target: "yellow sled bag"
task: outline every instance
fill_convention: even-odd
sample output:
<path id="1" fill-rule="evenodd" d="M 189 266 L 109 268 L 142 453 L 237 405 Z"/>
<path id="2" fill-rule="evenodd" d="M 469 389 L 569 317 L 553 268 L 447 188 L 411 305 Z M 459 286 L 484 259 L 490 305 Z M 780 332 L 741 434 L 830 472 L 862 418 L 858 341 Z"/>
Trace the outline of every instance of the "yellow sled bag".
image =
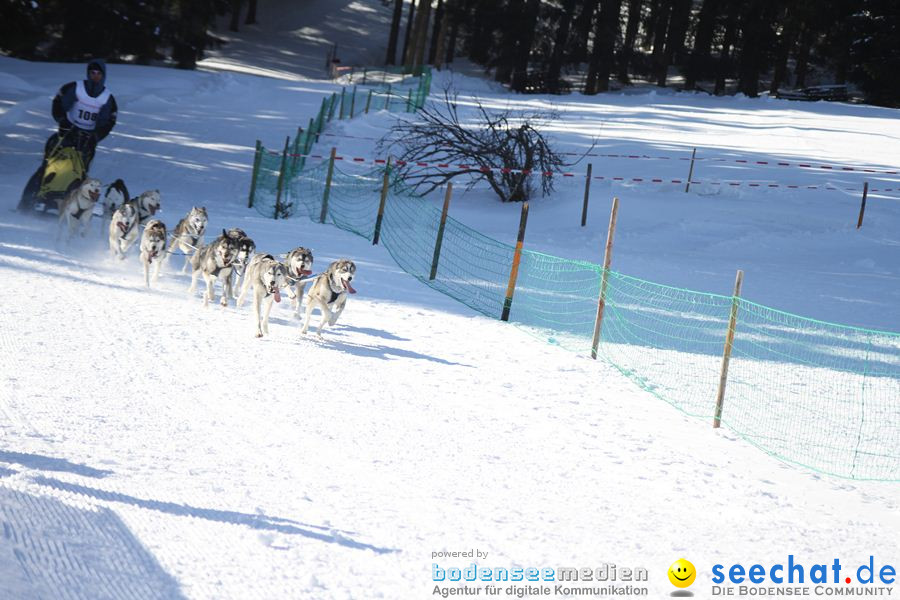
<path id="1" fill-rule="evenodd" d="M 84 165 L 81 155 L 74 147 L 58 148 L 48 159 L 38 196 L 44 197 L 49 193 L 65 193 L 71 184 L 84 178 Z"/>

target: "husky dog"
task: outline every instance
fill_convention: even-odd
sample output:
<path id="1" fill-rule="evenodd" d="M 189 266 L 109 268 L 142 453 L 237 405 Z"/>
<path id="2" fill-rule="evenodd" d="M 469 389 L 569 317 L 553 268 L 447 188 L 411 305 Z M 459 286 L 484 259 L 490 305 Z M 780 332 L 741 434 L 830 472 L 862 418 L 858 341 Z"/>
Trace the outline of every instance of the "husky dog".
<path id="1" fill-rule="evenodd" d="M 102 206 L 95 206 L 95 214 L 102 215 L 103 219 L 101 226 L 101 236 L 107 228 L 112 216 L 117 208 L 130 200 L 129 193 L 123 179 L 116 179 L 113 183 L 106 186 L 106 191 L 100 205 Z"/>
<path id="2" fill-rule="evenodd" d="M 161 198 L 159 190 L 149 190 L 141 193 L 134 201 L 138 209 L 139 221 L 141 225 L 145 225 L 150 218 L 154 216 L 161 207 Z"/>
<path id="3" fill-rule="evenodd" d="M 119 205 L 112 214 L 108 228 L 109 235 L 108 237 L 110 250 L 113 255 L 120 259 L 124 259 L 126 253 L 135 242 L 138 236 L 138 210 L 135 203 L 129 201 Z"/>
<path id="4" fill-rule="evenodd" d="M 221 280 L 223 287 L 223 294 L 219 304 L 226 307 L 229 299 L 233 296 L 231 277 L 232 267 L 238 251 L 238 243 L 223 230 L 222 235 L 193 254 L 190 259 L 192 274 L 190 293 L 194 293 L 196 289 L 197 277 L 202 274 L 207 285 L 207 289 L 204 295 L 204 305 L 208 306 L 209 302 L 215 298 L 214 286 L 216 279 Z"/>
<path id="5" fill-rule="evenodd" d="M 165 225 L 159 220 L 153 219 L 148 222 L 143 232 L 140 245 L 140 260 L 143 265 L 145 280 L 147 287 L 150 288 L 150 279 L 149 272 L 151 263 L 155 261 L 154 274 L 153 279 L 155 283 L 158 279 L 160 268 L 163 261 L 162 253 L 164 253 L 167 239 Z"/>
<path id="6" fill-rule="evenodd" d="M 208 221 L 208 215 L 205 207 L 192 207 L 188 214 L 177 223 L 168 248 L 169 254 L 176 246 L 187 256 L 181 273 L 185 273 L 190 262 L 190 257 L 201 246 Z"/>
<path id="7" fill-rule="evenodd" d="M 125 203 L 130 201 L 130 196 L 127 188 L 123 180 L 119 178 L 112 183 L 106 186 L 106 191 L 103 200 L 104 215 L 108 220 L 118 207 Z"/>
<path id="8" fill-rule="evenodd" d="M 313 309 L 318 307 L 322 313 L 322 319 L 317 332 L 320 338 L 322 329 L 327 320 L 330 327 L 336 323 L 344 308 L 349 294 L 355 294 L 356 290 L 351 286 L 351 282 L 355 275 L 356 268 L 354 263 L 347 259 L 342 259 L 332 263 L 324 272 L 316 277 L 307 297 L 306 319 L 301 331 L 302 335 L 307 333 Z"/>
<path id="9" fill-rule="evenodd" d="M 82 237 L 86 236 L 93 213 L 93 209 L 100 196 L 101 182 L 93 178 L 87 178 L 79 185 L 70 191 L 60 203 L 59 208 L 59 225 L 57 239 L 61 237 L 65 223 L 67 230 L 67 241 L 71 239 L 77 229 L 81 229 L 80 233 Z"/>
<path id="10" fill-rule="evenodd" d="M 253 290 L 254 309 L 257 329 L 256 338 L 268 333 L 268 321 L 273 302 L 281 302 L 280 288 L 287 287 L 289 295 L 293 301 L 294 293 L 292 287 L 288 281 L 286 267 L 269 254 L 256 254 L 249 262 L 246 269 L 241 292 L 237 302 L 237 308 L 242 305 L 247 292 L 252 284 Z"/>
<path id="11" fill-rule="evenodd" d="M 292 300 L 292 304 L 297 318 L 301 318 L 300 310 L 302 303 L 302 298 L 307 282 L 300 282 L 299 280 L 312 274 L 312 267 L 314 259 L 311 250 L 304 247 L 298 247 L 288 252 L 285 263 L 288 273 L 289 280 L 295 287 L 295 296 Z"/>
<path id="12" fill-rule="evenodd" d="M 242 230 L 238 228 L 231 228 L 225 232 L 225 235 L 235 240 L 238 244 L 237 256 L 234 261 L 234 267 L 233 272 L 234 276 L 233 289 L 240 287 L 241 280 L 247 267 L 247 264 L 255 252 L 256 246 L 254 241 Z"/>

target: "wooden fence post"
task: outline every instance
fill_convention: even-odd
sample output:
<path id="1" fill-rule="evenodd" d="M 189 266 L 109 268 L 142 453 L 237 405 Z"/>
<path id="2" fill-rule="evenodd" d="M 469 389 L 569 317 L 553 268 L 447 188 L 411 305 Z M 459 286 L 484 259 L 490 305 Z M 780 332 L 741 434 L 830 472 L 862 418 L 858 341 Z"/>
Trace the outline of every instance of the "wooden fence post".
<path id="1" fill-rule="evenodd" d="M 262 156 L 263 149 L 260 140 L 256 140 L 256 148 L 253 167 L 249 197 L 248 208 L 252 208 L 254 203 L 258 174 Z"/>
<path id="2" fill-rule="evenodd" d="M 448 181 L 443 205 L 441 217 L 437 234 L 433 258 L 429 280 L 434 280 L 436 276 L 440 254 L 442 244 L 442 240 L 447 218 L 448 209 L 452 194 L 452 183 Z"/>
<path id="3" fill-rule="evenodd" d="M 868 182 L 864 182 L 864 186 L 863 193 L 859 215 L 858 220 L 857 229 L 861 228 L 863 221 L 868 191 Z"/>
<path id="4" fill-rule="evenodd" d="M 278 219 L 282 209 L 281 204 L 281 199 L 284 181 L 284 177 L 286 169 L 287 158 L 290 138 L 287 135 L 282 156 L 281 168 L 280 169 L 277 186 L 276 199 L 274 214 L 274 219 Z"/>
<path id="5" fill-rule="evenodd" d="M 350 107 L 350 113 L 349 117 L 352 119 L 354 117 L 355 109 L 355 101 L 357 89 L 357 86 L 354 86 L 353 88 Z"/>
<path id="6" fill-rule="evenodd" d="M 389 190 L 391 166 L 391 158 L 389 155 L 383 176 L 383 183 L 381 193 L 379 206 L 373 236 L 373 245 L 377 245 L 379 241 L 387 195 Z"/>
<path id="7" fill-rule="evenodd" d="M 333 114 L 335 110 L 335 106 L 337 105 L 337 93 L 335 92 L 331 95 L 331 100 L 328 113 L 328 121 L 333 120 Z"/>
<path id="8" fill-rule="evenodd" d="M 694 168 L 694 164 L 696 152 L 696 148 L 694 148 L 692 152 L 691 162 L 690 164 L 689 173 L 685 190 L 685 194 L 689 192 L 692 176 Z"/>
<path id="9" fill-rule="evenodd" d="M 602 323 L 605 307 L 609 272 L 611 264 L 612 252 L 615 231 L 617 219 L 618 203 L 618 198 L 614 196 L 611 211 L 607 240 L 605 248 L 603 268 L 601 275 L 601 282 L 597 313 L 593 334 L 591 355 L 593 359 L 597 358 L 599 344 L 601 333 Z"/>
<path id="10" fill-rule="evenodd" d="M 738 270 L 736 278 L 731 311 L 721 367 L 720 378 L 713 424 L 713 428 L 718 428 L 720 424 L 724 401 L 725 390 L 727 381 L 728 367 L 733 346 L 743 275 L 743 271 Z"/>
<path id="11" fill-rule="evenodd" d="M 524 239 L 528 213 L 528 202 L 523 202 L 517 239 L 510 276 L 501 316 L 501 320 L 508 321 L 518 273 Z"/>
<path id="12" fill-rule="evenodd" d="M 340 98 L 339 114 L 338 119 L 340 120 L 344 119 L 343 118 L 345 99 L 345 87 L 342 87 L 342 90 Z"/>
<path id="13" fill-rule="evenodd" d="M 306 153 L 303 148 L 297 147 L 303 135 L 303 128 L 298 126 L 296 135 L 295 137 L 294 146 L 291 158 L 291 168 L 292 172 L 296 172 L 299 157 L 298 154 L 304 154 Z M 309 139 L 309 130 L 307 130 L 306 139 Z M 304 141 L 304 146 L 307 144 Z"/>
<path id="14" fill-rule="evenodd" d="M 583 228 L 586 224 L 587 213 L 592 175 L 592 164 L 588 164 L 586 178 L 583 206 L 582 216 L 581 221 L 581 225 Z"/>
<path id="15" fill-rule="evenodd" d="M 336 152 L 336 148 L 334 146 L 331 150 L 327 175 L 325 188 L 323 196 L 322 207 L 320 217 L 320 223 L 324 223 L 327 215 L 328 203 L 333 175 Z"/>

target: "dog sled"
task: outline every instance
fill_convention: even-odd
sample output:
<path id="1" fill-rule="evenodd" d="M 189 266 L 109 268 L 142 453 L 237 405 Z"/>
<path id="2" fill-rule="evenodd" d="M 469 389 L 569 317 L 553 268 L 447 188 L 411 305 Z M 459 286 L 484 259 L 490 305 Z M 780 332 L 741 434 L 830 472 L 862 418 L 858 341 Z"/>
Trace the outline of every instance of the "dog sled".
<path id="1" fill-rule="evenodd" d="M 17 208 L 23 212 L 47 212 L 51 210 L 58 211 L 58 204 L 70 191 L 78 186 L 88 175 L 88 168 L 93 157 L 95 143 L 92 133 L 74 128 L 62 136 L 54 135 L 49 138 L 45 147 L 44 160 L 26 184 Z"/>

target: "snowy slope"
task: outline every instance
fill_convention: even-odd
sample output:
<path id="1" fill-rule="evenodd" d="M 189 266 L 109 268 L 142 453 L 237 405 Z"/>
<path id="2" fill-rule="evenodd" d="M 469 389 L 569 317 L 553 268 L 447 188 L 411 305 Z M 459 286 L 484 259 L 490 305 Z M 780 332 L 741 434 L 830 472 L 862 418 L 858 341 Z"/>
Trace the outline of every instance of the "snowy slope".
<path id="1" fill-rule="evenodd" d="M 358 293 L 324 341 L 302 337 L 286 303 L 275 308 L 270 337 L 255 340 L 248 308 L 204 308 L 173 261 L 155 290 L 145 290 L 135 256 L 120 264 L 109 261 L 95 223 L 93 237 L 58 246 L 53 221 L 0 212 L 0 344 L 4 355 L 0 389 L 0 596 L 14 598 L 430 598 L 432 552 L 476 548 L 490 554 L 486 566 L 629 565 L 649 568 L 651 594 L 669 594 L 664 569 L 682 554 L 700 568 L 696 590 L 708 591 L 711 564 L 718 562 L 805 560 L 898 561 L 897 485 L 831 479 L 780 463 L 724 431 L 691 419 L 643 392 L 605 364 L 540 343 L 517 329 L 474 313 L 403 274 L 380 246 L 307 220 L 271 221 L 245 208 L 254 139 L 276 148 L 315 112 L 336 84 L 260 77 L 231 72 L 187 72 L 112 64 L 108 78 L 122 108 L 120 124 L 98 153 L 92 173 L 105 181 L 122 176 L 132 190 L 161 189 L 165 222 L 172 225 L 193 205 L 208 206 L 211 231 L 239 225 L 266 251 L 282 252 L 301 244 L 314 248 L 317 267 L 345 255 L 358 264 Z M 560 255 L 598 260 L 611 194 L 622 196 L 616 269 L 664 283 L 729 294 L 735 267 L 748 269 L 747 297 L 802 314 L 890 330 L 898 328 L 898 212 L 896 200 L 871 201 L 865 227 L 857 232 L 851 195 L 750 191 L 686 194 L 676 189 L 597 185 L 587 231 L 577 226 L 582 187 L 565 181 L 554 198 L 533 203 L 528 246 Z M 674 153 L 695 146 L 761 160 L 819 160 L 896 169 L 897 113 L 868 107 L 794 105 L 782 102 L 625 95 L 555 100 L 565 111 L 559 141 L 577 149 L 600 132 L 604 152 Z M 51 90 L 81 74 L 81 66 L 0 60 L 0 198 L 11 209 L 48 133 Z M 518 207 L 495 204 L 482 189 L 454 198 L 453 215 L 500 240 L 513 239 Z M 392 117 L 380 113 L 330 131 L 380 138 Z M 460 79 L 458 85 L 503 104 L 547 102 L 506 97 L 487 85 Z M 347 154 L 373 155 L 371 139 L 340 141 Z M 645 162 L 603 164 L 630 177 L 647 175 Z M 778 181 L 806 181 L 813 173 L 777 171 Z M 684 168 L 659 161 L 673 178 Z M 844 172 L 823 177 L 856 183 Z M 777 177 L 753 169 L 755 180 Z"/>

